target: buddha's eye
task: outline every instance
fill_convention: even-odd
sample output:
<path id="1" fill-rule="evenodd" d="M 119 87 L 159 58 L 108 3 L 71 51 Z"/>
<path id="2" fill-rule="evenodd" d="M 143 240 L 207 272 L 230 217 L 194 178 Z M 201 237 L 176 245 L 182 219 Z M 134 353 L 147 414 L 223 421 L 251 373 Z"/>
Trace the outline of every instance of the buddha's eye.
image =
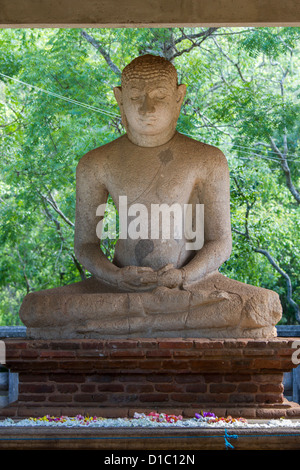
<path id="1" fill-rule="evenodd" d="M 136 101 L 140 100 L 140 96 L 132 96 L 131 99 L 131 101 Z"/>

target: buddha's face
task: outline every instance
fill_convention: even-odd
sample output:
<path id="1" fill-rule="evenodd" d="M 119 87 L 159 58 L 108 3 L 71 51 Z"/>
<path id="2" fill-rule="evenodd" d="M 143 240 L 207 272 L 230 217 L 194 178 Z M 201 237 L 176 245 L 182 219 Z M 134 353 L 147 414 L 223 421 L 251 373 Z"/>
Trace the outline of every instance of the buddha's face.
<path id="1" fill-rule="evenodd" d="M 177 85 L 175 81 L 171 81 L 164 77 L 157 78 L 141 79 L 131 79 L 121 88 L 115 89 L 115 95 L 120 106 L 123 122 L 129 135 L 133 135 L 138 138 L 149 138 L 159 136 L 168 135 L 175 130 L 182 102 L 185 95 L 185 85 Z"/>

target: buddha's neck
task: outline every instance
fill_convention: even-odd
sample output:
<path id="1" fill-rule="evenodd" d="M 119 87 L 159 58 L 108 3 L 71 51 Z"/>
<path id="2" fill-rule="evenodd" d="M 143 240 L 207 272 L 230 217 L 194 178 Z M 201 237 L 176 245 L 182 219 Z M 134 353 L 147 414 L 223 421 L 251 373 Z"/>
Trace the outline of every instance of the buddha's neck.
<path id="1" fill-rule="evenodd" d="M 174 136 L 176 132 L 176 129 L 171 128 L 169 132 L 165 132 L 165 130 L 162 134 L 154 135 L 150 135 L 138 134 L 133 132 L 128 129 L 127 130 L 127 135 L 129 140 L 134 144 L 138 146 L 145 147 L 155 147 L 163 145 L 170 141 Z"/>

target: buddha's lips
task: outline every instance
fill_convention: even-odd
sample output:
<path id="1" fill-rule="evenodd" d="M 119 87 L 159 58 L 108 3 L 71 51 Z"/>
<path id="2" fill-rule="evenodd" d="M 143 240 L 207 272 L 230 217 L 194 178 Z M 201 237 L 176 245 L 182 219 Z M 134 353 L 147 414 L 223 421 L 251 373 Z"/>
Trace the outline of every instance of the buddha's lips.
<path id="1" fill-rule="evenodd" d="M 147 118 L 141 118 L 139 119 L 143 122 L 147 122 L 145 123 L 149 122 L 152 123 L 150 122 L 155 122 L 156 120 L 156 118 L 154 117 L 149 117 Z"/>

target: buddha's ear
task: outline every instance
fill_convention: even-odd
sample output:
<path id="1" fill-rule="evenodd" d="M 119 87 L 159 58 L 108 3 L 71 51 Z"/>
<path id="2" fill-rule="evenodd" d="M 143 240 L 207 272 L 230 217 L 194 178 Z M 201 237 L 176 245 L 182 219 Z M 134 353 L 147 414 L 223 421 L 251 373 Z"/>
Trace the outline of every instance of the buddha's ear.
<path id="1" fill-rule="evenodd" d="M 121 120 L 123 125 L 127 130 L 127 121 L 124 110 L 123 106 L 122 89 L 120 86 L 118 86 L 113 89 L 116 100 L 119 106 L 120 111 L 121 115 Z"/>
<path id="2" fill-rule="evenodd" d="M 186 85 L 184 84 L 179 84 L 177 88 L 177 102 L 181 105 L 184 99 L 186 92 Z"/>
<path id="3" fill-rule="evenodd" d="M 119 86 L 115 87 L 113 88 L 115 89 L 113 89 L 115 97 L 117 102 L 120 107 L 122 106 L 122 88 Z"/>

